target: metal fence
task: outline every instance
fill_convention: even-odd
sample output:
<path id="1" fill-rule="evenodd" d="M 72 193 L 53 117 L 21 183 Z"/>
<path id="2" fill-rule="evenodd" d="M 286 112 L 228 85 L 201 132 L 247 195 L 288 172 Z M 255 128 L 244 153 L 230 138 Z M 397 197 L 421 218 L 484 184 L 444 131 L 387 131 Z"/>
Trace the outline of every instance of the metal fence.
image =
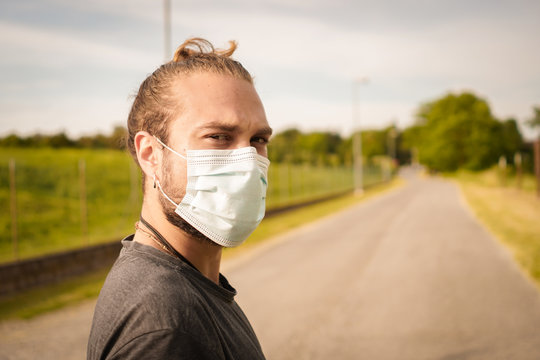
<path id="1" fill-rule="evenodd" d="M 83 247 L 110 241 L 117 241 L 133 231 L 133 224 L 138 218 L 142 200 L 140 172 L 127 153 L 110 150 L 63 149 L 0 149 L 0 229 L 0 259 L 2 263 Z M 351 190 L 353 186 L 352 168 L 348 167 L 330 167 L 305 164 L 272 164 L 269 171 L 269 187 L 267 197 L 267 208 L 283 207 Z M 371 166 L 364 169 L 365 185 L 381 181 L 384 175 L 379 167 Z"/>

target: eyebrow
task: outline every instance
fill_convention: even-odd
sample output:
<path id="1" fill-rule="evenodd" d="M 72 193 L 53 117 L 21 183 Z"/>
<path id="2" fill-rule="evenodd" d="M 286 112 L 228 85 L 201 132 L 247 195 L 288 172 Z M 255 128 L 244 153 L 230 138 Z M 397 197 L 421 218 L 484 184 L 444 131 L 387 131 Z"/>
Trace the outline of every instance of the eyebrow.
<path id="1" fill-rule="evenodd" d="M 237 125 L 229 125 L 225 123 L 217 122 L 213 122 L 215 123 L 208 123 L 197 128 L 200 130 L 217 130 L 227 132 L 234 132 L 238 130 L 239 126 Z M 271 127 L 267 126 L 256 131 L 256 134 L 261 135 L 270 135 L 273 133 L 273 129 Z"/>
<path id="2" fill-rule="evenodd" d="M 273 131 L 274 130 L 270 127 L 265 127 L 256 132 L 258 133 L 256 134 L 263 135 L 268 135 L 268 136 L 272 135 Z"/>

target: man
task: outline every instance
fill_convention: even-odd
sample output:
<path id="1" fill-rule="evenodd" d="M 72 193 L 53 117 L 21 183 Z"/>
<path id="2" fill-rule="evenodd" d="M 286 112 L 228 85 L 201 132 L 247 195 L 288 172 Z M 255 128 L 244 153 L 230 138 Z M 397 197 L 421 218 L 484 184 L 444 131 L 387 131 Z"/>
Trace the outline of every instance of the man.
<path id="1" fill-rule="evenodd" d="M 233 41 L 229 50 L 217 51 L 206 40 L 195 38 L 187 41 L 176 51 L 173 61 L 161 66 L 142 83 L 133 104 L 128 121 L 128 147 L 143 172 L 143 202 L 140 221 L 136 225 L 136 232 L 122 241 L 123 248 L 104 285 L 96 306 L 88 347 L 87 359 L 264 359 L 261 347 L 246 317 L 234 300 L 236 291 L 219 272 L 223 246 L 236 246 L 243 242 L 261 221 L 264 211 L 268 162 L 266 146 L 271 133 L 262 104 L 255 90 L 251 76 L 240 64 L 229 57 L 237 47 Z"/>

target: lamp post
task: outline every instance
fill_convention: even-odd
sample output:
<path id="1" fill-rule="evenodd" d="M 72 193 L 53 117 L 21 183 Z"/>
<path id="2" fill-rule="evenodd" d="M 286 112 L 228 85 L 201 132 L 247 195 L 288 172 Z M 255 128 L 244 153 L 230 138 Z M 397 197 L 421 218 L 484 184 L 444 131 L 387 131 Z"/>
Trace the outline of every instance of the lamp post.
<path id="1" fill-rule="evenodd" d="M 369 80 L 366 77 L 354 79 L 352 86 L 352 93 L 353 117 L 352 121 L 353 125 L 353 146 L 352 150 L 353 154 L 353 167 L 354 189 L 355 194 L 360 195 L 364 193 L 363 178 L 362 144 L 359 116 L 359 87 L 363 84 L 367 84 Z"/>

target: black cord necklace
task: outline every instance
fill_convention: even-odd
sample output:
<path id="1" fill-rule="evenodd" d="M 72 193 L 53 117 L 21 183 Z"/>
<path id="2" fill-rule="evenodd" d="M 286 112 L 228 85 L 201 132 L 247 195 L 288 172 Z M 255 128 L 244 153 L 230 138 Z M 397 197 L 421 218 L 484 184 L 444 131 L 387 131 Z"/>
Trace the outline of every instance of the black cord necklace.
<path id="1" fill-rule="evenodd" d="M 141 223 L 147 227 L 155 236 L 160 243 L 172 254 L 173 254 L 178 258 L 186 263 L 196 270 L 198 271 L 198 269 L 188 260 L 181 254 L 160 234 L 158 230 L 157 230 L 145 220 L 144 219 L 141 214 L 140 219 Z"/>

